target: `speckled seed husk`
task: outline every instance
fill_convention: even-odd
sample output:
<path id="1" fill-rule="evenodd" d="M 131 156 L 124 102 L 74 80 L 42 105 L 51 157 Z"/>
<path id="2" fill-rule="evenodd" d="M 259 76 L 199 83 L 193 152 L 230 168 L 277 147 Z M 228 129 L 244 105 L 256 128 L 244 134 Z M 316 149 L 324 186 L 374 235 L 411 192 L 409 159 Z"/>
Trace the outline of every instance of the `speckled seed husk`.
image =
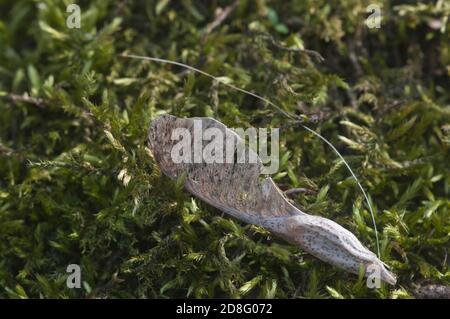
<path id="1" fill-rule="evenodd" d="M 211 127 L 216 128 L 223 132 L 224 137 L 232 137 L 237 145 L 244 142 L 238 135 L 223 124 L 212 118 L 180 118 L 170 115 L 161 115 L 151 123 L 148 138 L 148 144 L 163 173 L 175 180 L 185 173 L 185 188 L 195 196 L 215 207 L 245 222 L 264 227 L 286 240 L 299 246 L 306 251 L 324 261 L 350 272 L 358 274 L 361 266 L 366 270 L 366 275 L 370 275 L 369 269 L 374 267 L 378 268 L 380 279 L 392 285 L 396 283 L 396 278 L 372 252 L 363 246 L 353 234 L 333 221 L 317 216 L 306 214 L 291 204 L 287 200 L 271 178 L 261 176 L 262 165 L 260 159 L 255 163 L 249 163 L 248 159 L 243 163 L 176 163 L 172 160 L 171 151 L 178 140 L 172 140 L 172 133 L 175 128 L 186 128 L 191 132 L 192 144 L 194 137 L 194 120 L 201 120 L 203 130 Z M 252 150 L 246 147 L 246 154 L 251 154 Z"/>

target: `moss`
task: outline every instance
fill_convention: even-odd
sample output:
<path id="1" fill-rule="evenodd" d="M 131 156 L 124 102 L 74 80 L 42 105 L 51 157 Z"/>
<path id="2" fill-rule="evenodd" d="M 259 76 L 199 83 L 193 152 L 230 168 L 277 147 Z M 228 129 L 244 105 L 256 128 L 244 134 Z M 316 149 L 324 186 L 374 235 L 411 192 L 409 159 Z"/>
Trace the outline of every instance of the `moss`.
<path id="1" fill-rule="evenodd" d="M 250 297 L 401 298 L 413 296 L 414 285 L 425 279 L 448 286 L 450 274 L 446 255 L 450 246 L 449 93 L 450 38 L 448 20 L 450 8 L 444 1 L 426 5 L 413 1 L 381 1 L 383 17 L 380 30 L 365 27 L 367 1 L 240 1 L 221 22 L 215 15 L 230 3 L 215 0 L 210 5 L 189 1 L 81 1 L 81 29 L 66 28 L 66 2 L 53 0 L 39 2 L 20 0 L 0 3 L 0 297 L 111 297 Z M 295 204 L 310 213 L 325 216 L 352 230 L 374 252 L 376 248 L 373 226 L 359 190 L 340 160 L 324 143 L 266 104 L 181 68 L 119 57 L 124 53 L 161 57 L 183 62 L 230 81 L 233 85 L 261 94 L 289 112 L 302 117 L 309 125 L 333 142 L 353 168 L 371 197 L 376 213 L 383 260 L 400 276 L 398 286 L 369 290 L 362 279 L 325 264 L 259 228 L 239 222 L 187 194 L 161 174 L 145 148 L 146 132 L 151 119 L 164 111 L 178 116 L 212 116 L 230 126 L 281 127 L 281 168 L 273 179 L 284 189 L 301 188 L 307 191 L 290 195 Z M 83 286 L 79 290 L 66 288 L 66 266 L 73 263 L 81 265 Z M 326 59 L 322 63 L 315 53 L 298 49 L 314 50 Z"/>

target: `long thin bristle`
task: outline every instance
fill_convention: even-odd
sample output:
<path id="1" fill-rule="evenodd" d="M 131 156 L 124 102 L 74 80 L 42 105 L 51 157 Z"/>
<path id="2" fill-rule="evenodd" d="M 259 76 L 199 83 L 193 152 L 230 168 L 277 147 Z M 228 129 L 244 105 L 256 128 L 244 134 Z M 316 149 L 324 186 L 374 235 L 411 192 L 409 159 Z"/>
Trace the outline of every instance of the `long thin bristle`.
<path id="1" fill-rule="evenodd" d="M 145 60 L 179 66 L 198 73 L 210 78 L 230 88 L 251 96 L 256 98 L 268 104 L 277 110 L 277 111 L 291 119 L 296 119 L 296 117 L 269 100 L 259 95 L 228 83 L 219 78 L 212 75 L 204 71 L 186 64 L 170 60 L 160 58 L 127 54 L 122 54 L 119 56 L 126 58 Z M 380 247 L 377 228 L 374 213 L 369 198 L 362 185 L 348 163 L 332 143 L 320 134 L 303 124 L 299 124 L 305 129 L 318 137 L 328 145 L 338 156 L 342 160 L 356 182 L 364 197 L 370 212 L 374 229 L 377 248 L 377 254 L 379 258 L 381 258 Z"/>

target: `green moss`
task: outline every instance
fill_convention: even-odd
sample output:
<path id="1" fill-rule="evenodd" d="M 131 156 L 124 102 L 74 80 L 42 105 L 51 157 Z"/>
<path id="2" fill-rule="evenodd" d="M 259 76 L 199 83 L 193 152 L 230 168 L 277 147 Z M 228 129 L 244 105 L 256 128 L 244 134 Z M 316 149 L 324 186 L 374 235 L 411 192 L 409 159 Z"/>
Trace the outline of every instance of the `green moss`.
<path id="1" fill-rule="evenodd" d="M 209 6 L 192 1 L 164 2 L 81 1 L 81 29 L 66 28 L 66 1 L 17 1 L 0 4 L 0 297 L 243 297 L 405 298 L 413 295 L 414 285 L 424 279 L 449 285 L 450 273 L 446 256 L 450 247 L 449 86 L 450 59 L 449 6 L 443 1 L 429 5 L 399 1 L 380 1 L 384 18 L 380 29 L 368 29 L 364 23 L 368 1 L 241 1 L 221 24 L 210 30 L 216 9 L 228 5 L 224 0 Z M 304 188 L 308 191 L 291 196 L 296 205 L 310 213 L 325 216 L 352 230 L 373 251 L 377 250 L 371 218 L 356 184 L 334 153 L 321 141 L 266 104 L 177 67 L 121 58 L 122 53 L 161 57 L 183 62 L 218 76 L 226 77 L 232 84 L 263 95 L 287 111 L 302 116 L 343 153 L 369 193 L 376 211 L 383 260 L 400 276 L 398 286 L 368 290 L 364 278 L 341 272 L 262 230 L 229 217 L 183 192 L 177 184 L 162 176 L 145 147 L 147 129 L 151 119 L 163 111 L 179 116 L 213 116 L 229 126 L 281 127 L 281 169 L 273 178 L 282 189 Z M 81 289 L 66 288 L 67 264 L 81 264 L 83 285 Z M 321 64 L 314 54 L 284 50 L 283 46 L 317 51 L 326 59 Z"/>

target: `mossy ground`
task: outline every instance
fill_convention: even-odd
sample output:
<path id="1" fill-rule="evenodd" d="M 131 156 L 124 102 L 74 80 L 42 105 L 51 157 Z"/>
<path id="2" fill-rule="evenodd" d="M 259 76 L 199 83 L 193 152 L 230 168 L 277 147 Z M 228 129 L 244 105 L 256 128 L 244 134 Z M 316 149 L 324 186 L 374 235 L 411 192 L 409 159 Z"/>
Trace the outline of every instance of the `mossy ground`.
<path id="1" fill-rule="evenodd" d="M 99 297 L 256 297 L 393 298 L 412 297 L 415 285 L 425 280 L 448 285 L 450 280 L 448 260 L 450 225 L 450 90 L 450 7 L 445 0 L 421 4 L 415 1 L 334 1 L 317 0 L 283 1 L 245 0 L 235 5 L 226 1 L 199 2 L 195 1 L 81 1 L 81 29 L 68 29 L 66 7 L 71 1 L 0 1 L 0 297 L 24 298 Z M 323 142 L 262 102 L 178 67 L 121 58 L 122 53 L 161 57 L 187 63 L 265 97 L 307 120 L 309 125 L 333 142 L 355 171 L 373 201 L 380 238 L 382 258 L 399 277 L 397 286 L 370 290 L 363 279 L 328 265 L 260 229 L 229 217 L 185 193 L 179 185 L 162 176 L 145 148 L 147 127 L 153 117 L 166 112 L 179 116 L 211 116 L 232 127 L 281 127 L 281 168 L 273 178 L 282 189 L 301 188 L 307 190 L 290 197 L 297 206 L 312 214 L 325 216 L 352 230 L 363 243 L 375 251 L 374 230 L 360 191 L 341 161 Z M 66 288 L 66 265 L 74 263 L 81 265 L 83 286 L 79 290 Z M 369 29 L 364 23 L 368 4 L 381 4 L 383 17 L 380 29 Z M 215 27 L 216 13 L 231 4 L 229 16 Z M 282 48 L 303 48 L 318 51 L 326 60 L 320 63 L 315 55 Z"/>

